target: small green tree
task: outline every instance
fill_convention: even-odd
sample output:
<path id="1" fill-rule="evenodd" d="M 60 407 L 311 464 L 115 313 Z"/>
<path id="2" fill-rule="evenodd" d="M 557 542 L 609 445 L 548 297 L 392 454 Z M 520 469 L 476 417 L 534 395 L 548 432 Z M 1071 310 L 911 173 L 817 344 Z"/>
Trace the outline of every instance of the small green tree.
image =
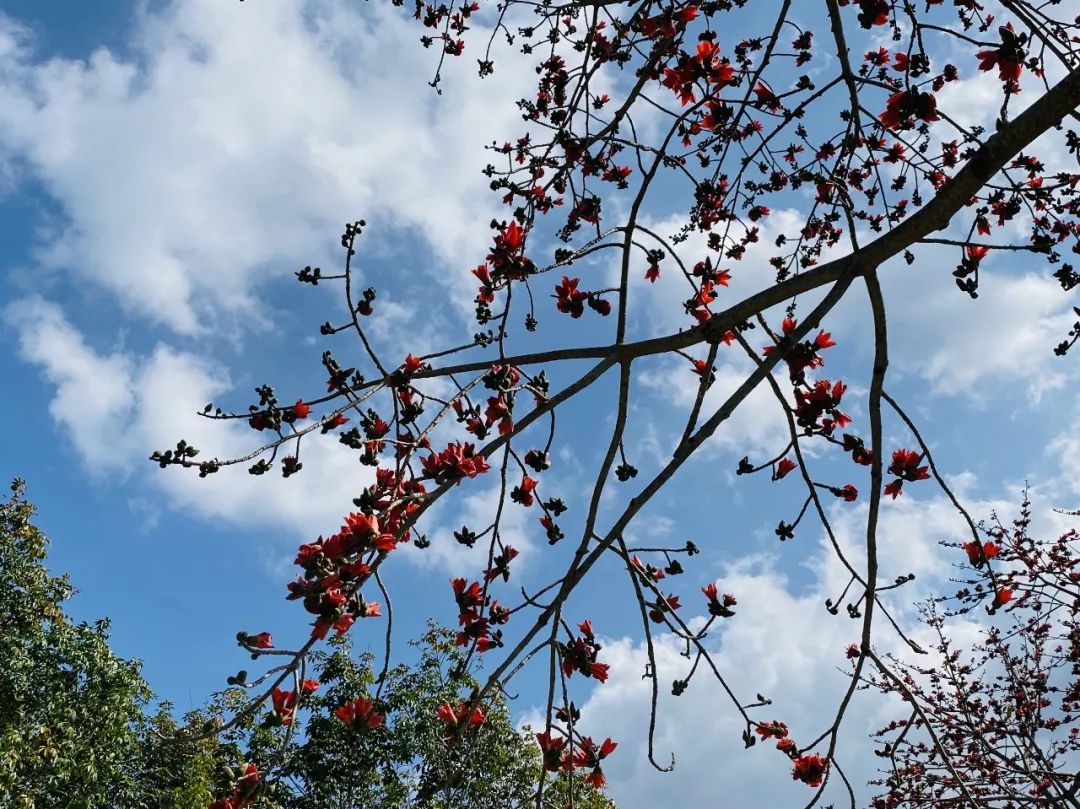
<path id="1" fill-rule="evenodd" d="M 31 521 L 35 510 L 24 498 L 24 483 L 15 480 L 10 498 L 0 503 L 0 665 L 0 805 L 41 809 L 92 809 L 139 805 L 138 772 L 130 765 L 139 758 L 143 706 L 152 695 L 140 674 L 140 663 L 117 658 L 108 647 L 108 620 L 74 625 L 61 606 L 75 592 L 66 576 L 52 577 L 44 567 L 48 539 Z"/>
<path id="2" fill-rule="evenodd" d="M 515 728 L 505 701 L 497 698 L 486 710 L 486 720 L 462 739 L 448 739 L 446 726 L 436 713 L 442 704 L 458 705 L 461 694 L 479 685 L 465 669 L 463 652 L 453 644 L 454 633 L 433 626 L 415 643 L 421 654 L 414 665 L 400 665 L 387 671 L 381 689 L 375 690 L 374 658 L 369 654 L 354 660 L 343 640 L 332 653 L 312 656 L 321 687 L 309 704 L 312 709 L 304 740 L 291 751 L 283 771 L 289 790 L 278 790 L 278 798 L 285 809 L 340 809 L 428 807 L 435 809 L 498 809 L 534 805 L 542 765 L 539 749 L 529 734 Z M 550 778 L 543 794 L 543 806 L 560 808 L 571 803 L 582 809 L 613 809 L 613 805 L 601 792 L 585 784 L 579 776 L 572 783 L 564 772 Z M 362 696 L 372 697 L 385 722 L 379 727 L 368 727 L 362 722 L 344 723 L 334 715 L 339 707 Z"/>
<path id="3" fill-rule="evenodd" d="M 192 711 L 185 716 L 182 724 L 177 722 L 172 714 L 172 705 L 166 702 L 160 705 L 156 714 L 146 720 L 140 746 L 140 755 L 136 768 L 139 785 L 139 796 L 137 806 L 158 809 L 184 809 L 207 806 L 211 801 L 227 755 L 224 746 L 215 738 L 204 734 L 191 741 L 186 740 L 205 727 L 221 709 Z"/>

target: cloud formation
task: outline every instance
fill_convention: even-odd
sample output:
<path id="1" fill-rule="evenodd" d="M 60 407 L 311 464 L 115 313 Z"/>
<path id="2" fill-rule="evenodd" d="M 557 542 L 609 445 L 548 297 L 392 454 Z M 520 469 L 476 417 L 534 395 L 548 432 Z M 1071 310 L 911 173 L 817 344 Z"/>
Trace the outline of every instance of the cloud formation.
<path id="1" fill-rule="evenodd" d="M 351 506 L 351 501 L 372 478 L 371 470 L 356 463 L 355 455 L 330 436 L 312 436 L 303 446 L 305 472 L 285 481 L 277 472 L 257 478 L 246 474 L 246 468 L 227 470 L 203 480 L 189 470 L 152 468 L 147 456 L 155 449 L 170 449 L 179 438 L 223 458 L 242 456 L 251 449 L 253 434 L 244 421 L 212 422 L 197 415 L 204 405 L 231 387 L 228 376 L 221 368 L 199 356 L 159 345 L 146 357 L 123 352 L 101 353 L 90 347 L 57 306 L 38 298 L 22 300 L 4 310 L 4 319 L 18 331 L 20 357 L 37 366 L 57 390 L 49 411 L 62 434 L 69 440 L 89 474 L 101 480 L 107 476 L 130 481 L 142 475 L 176 507 L 203 517 L 307 537 L 314 531 L 334 531 Z"/>
<path id="2" fill-rule="evenodd" d="M 522 80 L 509 65 L 474 89 L 472 71 L 454 61 L 445 68 L 442 97 L 418 80 L 435 69 L 433 53 L 417 46 L 417 28 L 394 9 L 378 6 L 360 12 L 337 0 L 240 5 L 203 0 L 181 0 L 140 16 L 129 59 L 102 48 L 84 60 L 48 59 L 35 53 L 32 34 L 0 15 L 0 163 L 18 168 L 23 180 L 40 182 L 59 205 L 60 217 L 39 242 L 37 256 L 44 266 L 105 289 L 132 313 L 187 335 L 204 334 L 225 322 L 262 317 L 260 289 L 312 259 L 313 245 L 328 244 L 347 216 L 378 222 L 364 248 L 396 256 L 410 272 L 423 274 L 427 254 L 453 267 L 482 255 L 487 233 L 474 225 L 494 213 L 496 202 L 478 175 L 488 158 L 476 133 L 512 135 L 521 124 L 512 102 Z"/>
<path id="3" fill-rule="evenodd" d="M 651 682 L 642 676 L 647 660 L 644 645 L 627 637 L 606 640 L 600 659 L 611 665 L 609 682 L 592 690 L 582 709 L 585 733 L 616 739 L 621 746 L 604 765 L 617 804 L 628 809 L 670 804 L 670 795 L 679 795 L 679 805 L 719 805 L 723 795 L 753 796 L 755 806 L 798 806 L 813 794 L 805 785 L 791 780 L 788 760 L 768 743 L 745 749 L 740 737 L 746 726 L 703 662 L 684 694 L 671 696 L 671 681 L 685 677 L 691 662 L 682 656 L 685 646 L 660 633 L 655 648 L 659 682 L 658 718 L 654 757 L 658 765 L 676 764 L 672 773 L 660 773 L 648 765 L 646 740 Z M 721 565 L 719 588 L 738 597 L 737 615 L 721 623 L 704 641 L 726 681 L 744 705 L 761 693 L 774 704 L 749 711 L 756 721 L 784 720 L 799 745 L 806 745 L 830 726 L 849 680 L 845 648 L 858 640 L 861 622 L 849 619 L 842 607 L 837 617 L 825 612 L 825 599 L 836 600 L 849 579 L 825 537 L 807 546 L 798 540 L 784 545 L 778 554 L 749 556 Z M 920 501 L 909 495 L 884 507 L 878 533 L 882 583 L 902 574 L 915 573 L 915 581 L 882 597 L 904 631 L 928 649 L 933 641 L 911 604 L 946 589 L 957 554 L 937 545 L 938 541 L 963 538 L 966 525 L 950 503 L 938 495 Z M 864 784 L 880 767 L 868 735 L 899 715 L 898 704 L 873 693 L 857 692 L 843 722 L 837 757 L 863 800 L 874 792 Z M 857 569 L 864 569 L 865 508 L 836 508 L 830 511 L 837 540 Z M 875 625 L 875 649 L 912 659 L 912 652 L 879 615 Z M 964 643 L 977 637 L 978 617 L 974 621 L 951 620 L 948 631 Z M 1007 515 L 1015 507 L 1007 500 L 972 502 L 975 515 L 985 515 L 995 508 Z M 846 805 L 846 791 L 835 777 L 823 801 Z M 687 618 L 704 603 L 695 589 L 683 598 Z M 801 551 L 809 582 L 802 582 L 788 572 Z M 690 624 L 700 626 L 704 619 L 697 616 Z M 918 659 L 925 666 L 932 656 Z"/>

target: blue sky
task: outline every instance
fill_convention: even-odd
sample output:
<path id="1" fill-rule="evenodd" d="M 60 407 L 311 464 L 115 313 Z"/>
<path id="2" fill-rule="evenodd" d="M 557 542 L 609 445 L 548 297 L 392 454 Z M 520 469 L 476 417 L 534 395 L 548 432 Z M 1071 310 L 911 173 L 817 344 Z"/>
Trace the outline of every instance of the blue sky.
<path id="1" fill-rule="evenodd" d="M 237 629 L 272 631 L 282 642 L 306 634 L 306 615 L 282 598 L 296 544 L 334 530 L 366 474 L 330 440 L 310 447 L 303 474 L 292 480 L 254 480 L 238 469 L 204 481 L 150 464 L 146 456 L 186 436 L 210 455 L 248 448 L 250 432 L 202 422 L 192 414 L 209 400 L 242 410 L 254 386 L 271 381 L 290 402 L 321 386 L 319 324 L 341 312 L 334 290 L 298 288 L 290 275 L 306 263 L 336 269 L 341 223 L 363 216 L 371 225 L 361 243 L 364 276 L 378 285 L 381 321 L 373 333 L 391 358 L 468 340 L 473 283 L 467 273 L 486 253 L 490 217 L 503 214 L 481 175 L 484 143 L 517 136 L 520 119 L 511 102 L 533 68 L 509 62 L 479 89 L 471 70 L 447 70 L 441 97 L 425 86 L 433 65 L 410 21 L 389 8 L 341 2 L 225 3 L 201 0 L 135 4 L 115 0 L 86 7 L 11 0 L 0 17 L 0 317 L 0 373 L 11 412 L 0 445 L 0 477 L 23 476 L 53 544 L 49 563 L 83 590 L 70 608 L 78 618 L 111 617 L 116 652 L 141 659 L 156 693 L 184 708 L 197 706 L 246 660 L 232 640 Z M 1070 302 L 1040 263 L 990 257 L 977 304 L 951 289 L 955 254 L 927 248 L 915 266 L 888 266 L 883 276 L 895 338 L 889 389 L 912 409 L 948 475 L 977 517 L 1016 504 L 1021 483 L 1029 479 L 1048 527 L 1050 506 L 1075 507 L 1080 496 L 1075 363 L 1050 354 L 1071 323 Z M 842 687 L 842 651 L 855 629 L 823 614 L 822 602 L 844 586 L 813 525 L 781 547 L 771 530 L 802 503 L 797 483 L 733 477 L 738 457 L 776 453 L 779 421 L 768 395 L 756 395 L 632 527 L 630 542 L 698 542 L 705 561 L 671 588 L 701 612 L 697 587 L 720 576 L 742 605 L 739 619 L 714 640 L 725 658 L 744 661 L 730 675 L 749 689 L 774 689 L 782 715 L 816 735 L 830 688 Z M 739 771 L 752 778 L 778 772 L 759 750 L 744 754 L 721 701 L 701 682 L 664 711 L 672 720 L 659 742 L 683 763 L 671 777 L 651 774 L 638 744 L 642 723 L 639 630 L 618 606 L 628 587 L 613 563 L 573 605 L 575 617 L 594 617 L 618 675 L 596 693 L 580 692 L 600 733 L 625 740 L 608 771 L 621 806 L 634 809 L 674 788 L 703 798 Z M 447 577 L 476 574 L 476 561 L 458 555 L 448 532 L 490 506 L 491 480 L 463 485 L 459 501 L 436 510 L 428 530 L 435 544 L 424 558 L 408 553 L 387 574 L 406 636 L 418 634 L 429 614 L 453 621 Z M 895 599 L 898 610 L 948 577 L 950 560 L 934 544 L 959 530 L 956 516 L 928 485 L 886 505 L 882 534 L 887 576 L 917 570 L 920 583 Z M 642 375 L 631 427 L 631 460 L 646 476 L 659 468 L 696 382 L 684 365 L 659 360 Z M 573 403 L 558 444 L 559 490 L 573 505 L 602 451 L 595 428 L 609 422 L 613 379 Z M 840 344 L 825 371 L 865 390 L 868 326 L 859 290 L 826 323 Z M 680 291 L 662 282 L 649 294 L 636 285 L 631 331 L 640 336 L 678 329 Z M 531 514 L 516 511 L 510 529 L 525 549 L 523 580 L 530 587 L 556 568 Z M 952 91 L 957 115 L 972 123 L 991 113 L 994 84 L 975 78 Z M 544 300 L 541 319 L 566 341 L 590 343 L 604 336 L 597 319 L 560 320 Z M 814 475 L 867 488 L 846 464 L 821 456 Z M 661 200 L 649 220 L 670 234 L 681 224 L 679 204 Z M 859 506 L 836 510 L 837 527 L 857 546 Z M 716 396 L 746 369 L 733 359 L 722 367 Z M 521 351 L 551 345 L 543 329 L 515 343 Z M 915 446 L 900 424 L 889 422 L 889 446 Z M 660 643 L 665 671 L 680 671 L 676 646 Z M 850 731 L 856 745 L 873 722 L 875 706 Z M 520 717 L 535 716 L 536 698 L 516 704 Z M 381 637 L 353 633 L 360 648 Z M 707 751 L 726 750 L 719 765 Z M 343 359 L 355 349 L 336 342 Z"/>

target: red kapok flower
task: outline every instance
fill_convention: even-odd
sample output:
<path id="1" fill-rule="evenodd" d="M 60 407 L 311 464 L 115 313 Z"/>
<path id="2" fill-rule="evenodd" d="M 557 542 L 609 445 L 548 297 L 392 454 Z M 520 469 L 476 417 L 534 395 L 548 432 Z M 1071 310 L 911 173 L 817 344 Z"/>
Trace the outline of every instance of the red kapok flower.
<path id="1" fill-rule="evenodd" d="M 757 96 L 759 102 L 768 105 L 776 102 L 777 98 L 772 90 L 762 82 L 759 81 L 753 91 Z"/>
<path id="2" fill-rule="evenodd" d="M 272 648 L 273 644 L 272 637 L 269 632 L 260 632 L 255 637 L 255 644 L 257 648 Z"/>
<path id="3" fill-rule="evenodd" d="M 511 220 L 502 236 L 504 245 L 511 251 L 516 251 L 521 247 L 524 235 L 524 231 L 515 220 Z"/>
<path id="4" fill-rule="evenodd" d="M 339 707 L 335 712 L 335 716 L 346 725 L 361 724 L 368 728 L 374 728 L 382 726 L 384 722 L 384 717 L 376 711 L 372 699 L 358 698 Z"/>
<path id="5" fill-rule="evenodd" d="M 777 465 L 773 472 L 772 479 L 773 481 L 780 480 L 797 467 L 797 463 L 787 458 L 783 458 Z"/>
<path id="6" fill-rule="evenodd" d="M 295 418 L 300 419 L 306 418 L 310 412 L 310 406 L 304 403 L 302 399 L 298 399 L 296 403 L 293 406 L 292 410 Z"/>
<path id="7" fill-rule="evenodd" d="M 1022 72 L 1024 59 L 1027 56 L 1023 46 L 1026 42 L 1026 35 L 1016 36 L 1011 24 L 998 29 L 1003 42 L 998 49 L 979 51 L 976 55 L 980 62 L 979 71 L 989 71 L 997 66 L 1000 80 L 1004 82 L 1013 82 L 1018 81 Z"/>
<path id="8" fill-rule="evenodd" d="M 962 545 L 963 550 L 967 553 L 970 563 L 975 566 L 981 566 L 985 561 L 998 555 L 1000 550 L 999 546 L 992 542 L 987 542 L 981 545 L 978 541 L 973 541 Z"/>
<path id="9" fill-rule="evenodd" d="M 795 760 L 792 775 L 793 780 L 799 780 L 812 787 L 820 787 L 827 768 L 827 762 L 822 756 L 815 754 L 801 756 Z"/>
<path id="10" fill-rule="evenodd" d="M 784 722 L 777 721 L 760 723 L 754 730 L 763 741 L 769 738 L 775 738 L 779 739 L 786 738 L 789 733 L 788 728 Z"/>
<path id="11" fill-rule="evenodd" d="M 326 431 L 348 423 L 349 419 L 339 412 L 326 420 L 323 425 L 324 430 Z"/>
<path id="12" fill-rule="evenodd" d="M 600 789 L 605 785 L 606 779 L 599 763 L 616 749 L 617 743 L 607 737 L 598 749 L 591 737 L 584 737 L 580 746 L 573 756 L 572 761 L 572 766 L 578 768 L 591 768 L 591 772 L 582 779 L 593 788 Z"/>
<path id="13" fill-rule="evenodd" d="M 887 469 L 889 473 L 908 480 L 921 480 L 929 478 L 928 467 L 919 467 L 918 464 L 922 456 L 911 450 L 899 449 L 893 453 L 891 466 Z"/>
<path id="14" fill-rule="evenodd" d="M 566 744 L 566 739 L 559 737 L 552 737 L 550 730 L 545 732 L 534 734 L 541 749 L 544 769 L 549 772 L 557 772 L 563 767 L 562 756 L 563 750 Z"/>
<path id="15" fill-rule="evenodd" d="M 904 121 L 912 117 L 928 122 L 940 121 L 940 116 L 937 112 L 936 99 L 932 93 L 924 93 L 914 87 L 894 94 L 888 99 L 885 111 L 878 118 L 887 129 L 895 129 Z"/>
<path id="16" fill-rule="evenodd" d="M 351 627 L 355 623 L 356 616 L 351 613 L 346 613 L 332 623 L 332 627 L 336 632 L 340 636 L 344 635 Z"/>
<path id="17" fill-rule="evenodd" d="M 587 298 L 587 294 L 578 290 L 577 286 L 581 279 L 563 276 L 562 283 L 555 286 L 558 311 L 567 314 L 576 319 L 581 317 L 584 312 L 584 304 Z"/>
<path id="18" fill-rule="evenodd" d="M 281 724 L 287 726 L 292 723 L 292 717 L 296 703 L 296 695 L 294 691 L 287 691 L 276 687 L 271 694 L 274 714 L 276 714 Z"/>
<path id="19" fill-rule="evenodd" d="M 902 482 L 907 481 L 915 481 L 929 479 L 928 467 L 918 465 L 923 456 L 913 450 L 899 449 L 893 453 L 892 462 L 887 471 L 898 478 L 885 487 L 884 493 L 890 495 L 895 499 L 902 491 Z"/>
<path id="20" fill-rule="evenodd" d="M 448 703 L 444 703 L 437 709 L 436 714 L 446 725 L 449 733 L 456 733 L 459 728 L 470 725 L 478 725 L 486 722 L 486 717 L 480 707 L 473 707 L 469 703 L 461 702 L 455 710 Z"/>

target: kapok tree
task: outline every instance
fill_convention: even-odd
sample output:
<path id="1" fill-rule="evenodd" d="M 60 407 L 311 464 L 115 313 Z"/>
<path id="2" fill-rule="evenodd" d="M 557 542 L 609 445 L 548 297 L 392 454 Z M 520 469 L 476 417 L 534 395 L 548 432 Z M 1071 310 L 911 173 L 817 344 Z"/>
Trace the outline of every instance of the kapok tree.
<path id="1" fill-rule="evenodd" d="M 943 542 L 964 560 L 959 591 L 925 604 L 925 620 L 935 637 L 935 666 L 891 658 L 892 672 L 870 675 L 869 684 L 902 700 L 898 718 L 879 731 L 879 754 L 890 766 L 880 784 L 887 790 L 873 800 L 873 809 L 960 807 L 1080 807 L 1080 772 L 1076 757 L 1080 749 L 1080 569 L 1075 527 L 1050 540 L 1031 537 L 1029 503 L 1025 500 L 1019 517 L 1008 526 L 995 519 L 968 542 Z M 950 619 L 984 612 L 999 619 L 983 629 L 980 643 L 973 649 L 962 648 L 950 636 Z"/>
<path id="2" fill-rule="evenodd" d="M 609 557 L 625 570 L 649 663 L 653 701 L 648 727 L 651 762 L 658 691 L 653 639 L 669 632 L 686 644 L 689 660 L 675 694 L 693 678 L 714 677 L 745 724 L 744 741 L 775 737 L 793 777 L 819 793 L 841 768 L 837 739 L 850 695 L 871 669 L 888 679 L 888 661 L 875 653 L 879 625 L 897 629 L 879 594 L 901 572 L 878 569 L 877 528 L 881 502 L 917 486 L 945 485 L 912 421 L 886 389 L 891 331 L 879 276 L 932 250 L 954 252 L 957 294 L 978 297 L 981 263 L 991 251 L 1008 251 L 1048 263 L 1067 292 L 1080 282 L 1061 252 L 1078 250 L 1078 174 L 1059 164 L 1080 150 L 1072 124 L 1080 97 L 1076 22 L 1053 3 L 977 0 L 754 0 L 421 3 L 410 6 L 437 58 L 434 86 L 456 57 L 473 55 L 483 78 L 502 60 L 527 59 L 536 65 L 536 88 L 522 87 L 520 137 L 491 145 L 492 161 L 483 171 L 506 213 L 490 223 L 490 248 L 460 268 L 475 278 L 476 335 L 425 355 L 407 345 L 381 343 L 368 325 L 381 316 L 376 281 L 362 269 L 362 220 L 344 227 L 342 272 L 306 267 L 296 274 L 301 284 L 340 284 L 344 310 L 320 328 L 325 337 L 355 336 L 360 358 L 343 361 L 340 347 L 322 354 L 327 387 L 317 391 L 260 388 L 247 410 L 207 406 L 207 419 L 245 421 L 254 432 L 252 452 L 240 458 L 206 458 L 184 441 L 152 460 L 212 475 L 239 464 L 253 474 L 303 474 L 304 447 L 314 441 L 339 441 L 375 472 L 357 479 L 357 496 L 338 533 L 302 545 L 287 595 L 314 617 L 309 640 L 297 649 L 275 649 L 267 632 L 240 633 L 243 649 L 268 665 L 239 721 L 259 712 L 290 719 L 303 706 L 308 653 L 330 634 L 388 632 L 391 601 L 380 574 L 404 542 L 425 547 L 431 506 L 474 489 L 474 478 L 496 479 L 498 493 L 492 521 L 454 532 L 458 544 L 487 548 L 487 564 L 452 581 L 445 594 L 469 658 L 488 657 L 484 684 L 441 712 L 449 744 L 460 744 L 482 719 L 485 701 L 530 665 L 547 675 L 545 726 L 537 736 L 548 771 L 572 771 L 597 786 L 616 744 L 599 729 L 584 737 L 573 697 L 583 679 L 603 683 L 610 673 L 588 605 L 578 593 Z M 699 580 L 707 620 L 691 628 L 666 578 L 692 571 L 698 544 L 637 548 L 625 539 L 636 519 L 759 386 L 771 392 L 789 433 L 771 455 L 741 460 L 738 473 L 798 481 L 806 490 L 801 512 L 776 515 L 778 538 L 791 538 L 804 518 L 817 519 L 850 577 L 846 609 L 861 624 L 849 692 L 826 727 L 795 734 L 731 687 L 702 640 L 717 622 L 735 620 L 737 597 Z M 637 418 L 630 407 L 646 366 L 660 357 L 677 363 L 697 391 L 664 461 L 646 480 L 625 441 Z M 612 423 L 580 504 L 552 495 L 560 450 L 570 446 L 564 413 L 593 388 L 602 399 L 589 424 Z M 828 327 L 830 313 L 845 298 L 864 303 L 873 321 L 873 363 L 855 380 L 827 377 L 825 360 L 844 351 Z M 529 592 L 513 590 L 516 550 L 502 538 L 510 509 L 530 510 L 559 575 Z M 939 100 L 945 88 L 986 72 L 1000 84 L 993 131 L 964 124 Z M 844 555 L 829 519 L 830 503 L 866 501 L 864 563 Z M 274 757 L 252 764 L 218 806 L 249 806 L 281 763 Z M 717 403 L 705 395 L 730 355 L 748 356 L 753 369 Z M 675 234 L 647 226 L 658 194 L 686 217 Z M 679 326 L 641 337 L 630 327 L 634 303 Z M 813 458 L 849 457 L 850 474 L 823 480 Z M 883 425 L 895 416 L 910 428 L 910 441 L 886 447 Z M 607 335 L 600 343 L 574 339 L 575 326 L 587 318 Z M 673 311 L 657 312 L 664 284 L 684 290 Z M 783 207 L 800 211 L 797 224 L 774 223 L 770 213 Z M 1080 322 L 1053 349 L 1063 356 L 1080 338 Z M 548 330 L 548 348 L 524 352 L 519 345 Z M 746 267 L 744 257 L 763 250 L 769 257 Z M 860 424 L 847 415 L 856 405 L 867 415 Z"/>

